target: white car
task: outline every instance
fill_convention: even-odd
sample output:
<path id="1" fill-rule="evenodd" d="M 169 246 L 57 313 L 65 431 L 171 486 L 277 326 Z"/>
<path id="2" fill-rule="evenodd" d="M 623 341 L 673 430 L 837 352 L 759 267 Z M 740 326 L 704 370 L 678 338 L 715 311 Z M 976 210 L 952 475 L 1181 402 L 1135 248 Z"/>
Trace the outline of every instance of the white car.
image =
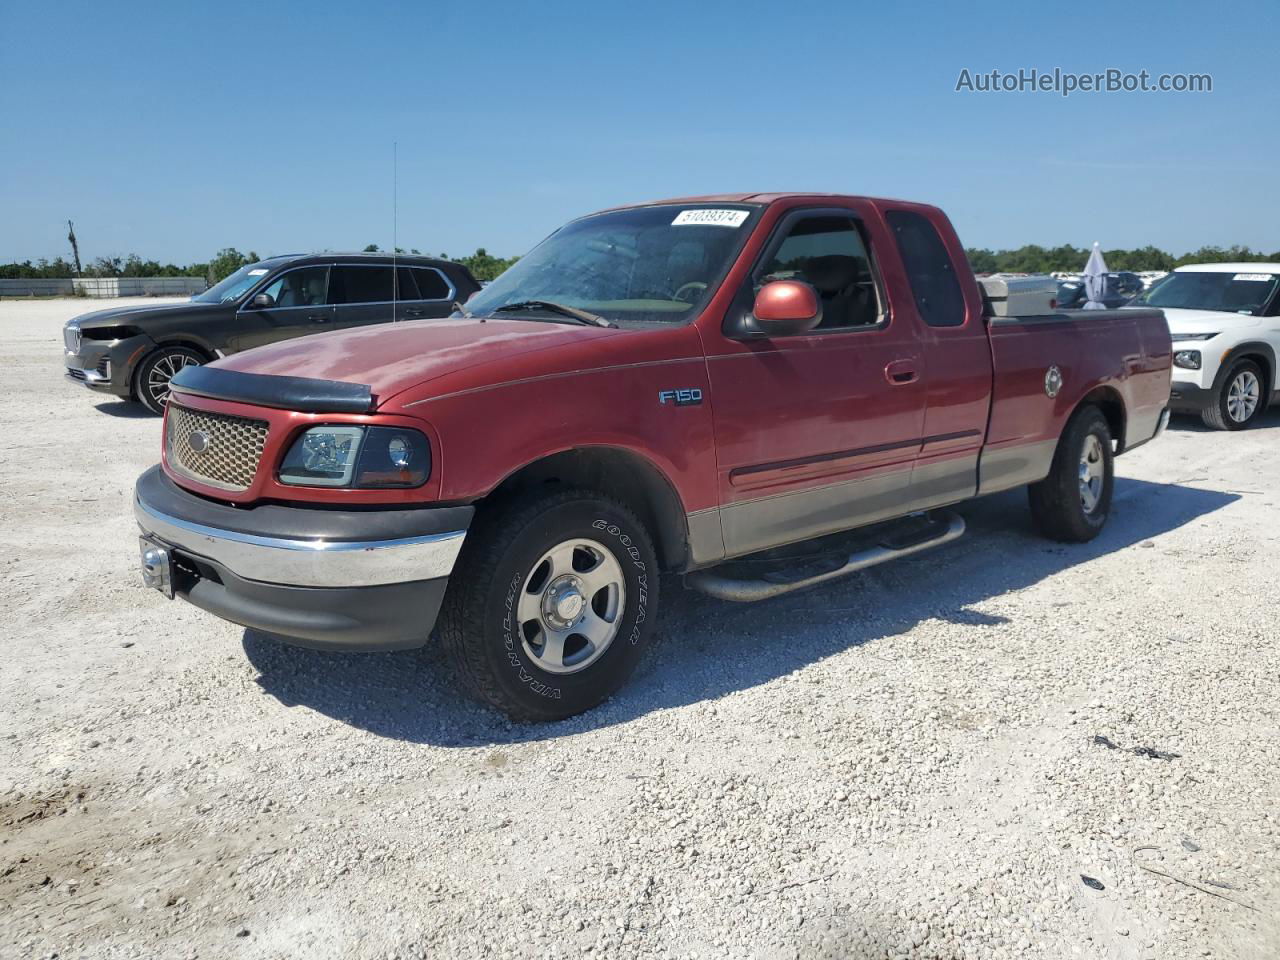
<path id="1" fill-rule="evenodd" d="M 1194 264 L 1177 268 L 1131 302 L 1136 306 L 1162 307 L 1168 321 L 1174 350 L 1171 411 L 1199 414 L 1207 426 L 1235 431 L 1251 425 L 1270 403 L 1277 388 L 1277 357 L 1280 353 L 1280 263 L 1248 263 Z"/>

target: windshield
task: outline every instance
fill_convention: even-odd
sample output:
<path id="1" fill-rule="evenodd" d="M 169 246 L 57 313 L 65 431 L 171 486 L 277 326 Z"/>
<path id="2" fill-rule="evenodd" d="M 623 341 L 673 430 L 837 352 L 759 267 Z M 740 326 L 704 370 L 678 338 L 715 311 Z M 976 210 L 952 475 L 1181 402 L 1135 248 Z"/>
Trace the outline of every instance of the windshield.
<path id="1" fill-rule="evenodd" d="M 1188 271 L 1170 273 L 1137 298 L 1134 303 L 1157 307 L 1245 313 L 1259 316 L 1277 287 L 1277 277 L 1269 273 L 1208 272 Z"/>
<path id="2" fill-rule="evenodd" d="M 202 293 L 192 297 L 192 301 L 208 303 L 225 303 L 237 300 L 256 284 L 269 272 L 269 268 L 260 263 L 247 265 L 234 272 L 212 287 Z"/>
<path id="3" fill-rule="evenodd" d="M 503 306 L 540 300 L 584 310 L 616 323 L 650 322 L 682 323 L 692 319 L 712 296 L 750 232 L 759 208 L 742 205 L 672 204 L 607 212 L 573 221 L 554 233 L 466 303 L 468 313 L 487 317 Z M 531 305 L 501 315 L 555 318 L 554 312 Z"/>

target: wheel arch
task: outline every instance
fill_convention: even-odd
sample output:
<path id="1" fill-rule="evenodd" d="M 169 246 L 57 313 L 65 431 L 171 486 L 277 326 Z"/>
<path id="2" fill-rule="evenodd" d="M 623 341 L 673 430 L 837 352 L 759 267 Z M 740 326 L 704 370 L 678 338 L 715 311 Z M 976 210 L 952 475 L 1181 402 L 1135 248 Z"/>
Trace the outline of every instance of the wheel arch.
<path id="1" fill-rule="evenodd" d="M 154 346 L 140 352 L 133 361 L 127 373 L 129 389 L 131 397 L 136 400 L 138 387 L 138 373 L 145 362 L 163 350 L 177 347 L 190 349 L 202 355 L 207 363 L 217 359 L 217 353 L 205 344 L 193 338 L 176 337 L 154 342 Z"/>
<path id="2" fill-rule="evenodd" d="M 1087 392 L 1076 404 L 1067 422 L 1077 416 L 1082 409 L 1092 406 L 1100 410 L 1107 421 L 1115 446 L 1115 454 L 1123 453 L 1126 443 L 1127 413 L 1123 397 L 1117 389 L 1111 386 L 1100 385 Z"/>
<path id="3" fill-rule="evenodd" d="M 1261 407 L 1265 410 L 1270 404 L 1271 395 L 1276 388 L 1276 357 L 1274 347 L 1263 341 L 1248 341 L 1230 348 L 1223 357 L 1213 387 L 1215 395 L 1220 391 L 1235 364 L 1247 359 L 1256 363 L 1262 371 L 1265 380 Z"/>
<path id="4" fill-rule="evenodd" d="M 675 487 L 661 469 L 644 456 L 622 448 L 607 446 L 586 446 L 563 451 L 540 458 L 515 470 L 476 505 L 520 495 L 540 486 L 563 487 L 581 486 L 602 491 L 620 500 L 637 513 L 654 538 L 663 570 L 679 570 L 687 566 L 689 554 L 688 524 L 682 501 Z"/>
<path id="5" fill-rule="evenodd" d="M 174 347 L 184 347 L 200 353 L 206 357 L 206 362 L 211 362 L 218 358 L 218 352 L 207 342 L 197 337 L 180 334 L 155 341 L 158 349 Z M 156 351 L 152 350 L 148 355 Z"/>

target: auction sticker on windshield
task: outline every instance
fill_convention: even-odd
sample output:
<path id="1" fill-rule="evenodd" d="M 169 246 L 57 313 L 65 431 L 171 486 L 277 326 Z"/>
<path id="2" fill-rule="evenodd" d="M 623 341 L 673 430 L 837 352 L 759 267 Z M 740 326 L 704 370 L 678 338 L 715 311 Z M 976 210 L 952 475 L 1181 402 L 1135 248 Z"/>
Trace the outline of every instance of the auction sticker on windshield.
<path id="1" fill-rule="evenodd" d="M 672 222 L 672 225 L 713 225 L 738 228 L 748 217 L 748 211 L 729 209 L 691 209 L 681 211 Z"/>
<path id="2" fill-rule="evenodd" d="M 1239 273 L 1234 275 L 1233 281 L 1262 282 L 1273 280 L 1273 275 L 1269 274 L 1251 273 Z"/>

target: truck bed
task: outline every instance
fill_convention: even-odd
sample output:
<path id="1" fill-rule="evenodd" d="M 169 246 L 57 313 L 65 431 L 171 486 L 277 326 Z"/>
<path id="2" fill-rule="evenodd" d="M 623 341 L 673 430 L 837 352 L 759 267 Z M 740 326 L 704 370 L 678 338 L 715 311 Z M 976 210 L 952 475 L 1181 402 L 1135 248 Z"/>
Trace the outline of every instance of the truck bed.
<path id="1" fill-rule="evenodd" d="M 1142 444 L 1155 434 L 1162 411 L 1167 406 L 1170 386 L 1170 338 L 1163 312 L 1153 309 L 1123 308 L 1093 311 L 1066 311 L 1038 317 L 988 317 L 988 325 L 994 370 L 990 419 L 979 481 L 979 493 L 987 493 L 1039 480 L 1046 474 L 1066 419 L 1084 397 L 1093 394 L 1113 422 L 1118 452 Z M 1050 396 L 1046 381 L 1053 366 L 1059 370 L 1062 383 L 1055 396 Z"/>

